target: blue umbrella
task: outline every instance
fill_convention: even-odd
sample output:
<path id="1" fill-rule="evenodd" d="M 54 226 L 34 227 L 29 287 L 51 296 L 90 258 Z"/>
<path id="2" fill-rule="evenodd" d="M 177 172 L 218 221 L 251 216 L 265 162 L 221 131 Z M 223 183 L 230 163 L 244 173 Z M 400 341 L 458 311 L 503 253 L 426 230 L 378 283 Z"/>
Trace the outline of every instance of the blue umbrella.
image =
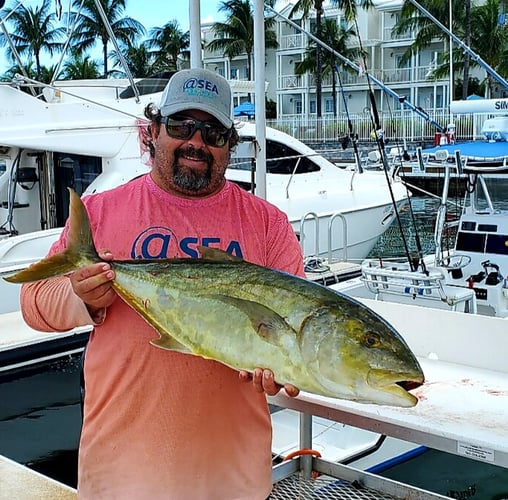
<path id="1" fill-rule="evenodd" d="M 251 117 L 255 115 L 255 109 L 254 105 L 250 102 L 246 101 L 237 106 L 233 109 L 234 116 L 247 116 Z"/>

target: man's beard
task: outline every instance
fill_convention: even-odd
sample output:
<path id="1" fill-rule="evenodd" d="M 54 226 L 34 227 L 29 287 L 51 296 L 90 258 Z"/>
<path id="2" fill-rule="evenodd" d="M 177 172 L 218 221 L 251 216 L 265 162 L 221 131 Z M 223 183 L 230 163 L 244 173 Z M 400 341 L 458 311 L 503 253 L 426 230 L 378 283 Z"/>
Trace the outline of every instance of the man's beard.
<path id="1" fill-rule="evenodd" d="M 189 147 L 176 150 L 174 154 L 173 173 L 173 181 L 175 185 L 186 191 L 196 192 L 208 188 L 211 182 L 212 176 L 213 157 L 208 153 L 190 146 Z M 182 167 L 179 163 L 179 159 L 184 156 L 199 160 L 203 160 L 207 162 L 207 169 L 204 171 L 197 171 L 193 169 Z"/>

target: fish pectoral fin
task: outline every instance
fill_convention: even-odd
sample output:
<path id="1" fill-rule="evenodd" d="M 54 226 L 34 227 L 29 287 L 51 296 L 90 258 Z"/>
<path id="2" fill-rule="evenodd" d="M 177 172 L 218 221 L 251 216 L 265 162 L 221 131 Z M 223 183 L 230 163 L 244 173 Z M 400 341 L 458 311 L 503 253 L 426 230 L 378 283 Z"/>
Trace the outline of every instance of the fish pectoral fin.
<path id="1" fill-rule="evenodd" d="M 150 343 L 156 347 L 163 348 L 161 349 L 176 351 L 181 353 L 192 354 L 191 349 L 179 342 L 172 337 L 168 335 L 162 335 L 157 339 L 151 340 Z"/>
<path id="2" fill-rule="evenodd" d="M 218 261 L 234 261 L 238 262 L 244 260 L 240 258 L 222 250 L 215 248 L 203 246 L 198 246 L 197 248 L 201 254 L 203 259 Z"/>
<path id="3" fill-rule="evenodd" d="M 289 324 L 277 313 L 264 305 L 253 301 L 227 296 L 214 296 L 214 298 L 235 307 L 248 316 L 255 331 L 262 339 L 276 346 L 281 347 L 281 331 L 285 332 L 294 331 Z"/>

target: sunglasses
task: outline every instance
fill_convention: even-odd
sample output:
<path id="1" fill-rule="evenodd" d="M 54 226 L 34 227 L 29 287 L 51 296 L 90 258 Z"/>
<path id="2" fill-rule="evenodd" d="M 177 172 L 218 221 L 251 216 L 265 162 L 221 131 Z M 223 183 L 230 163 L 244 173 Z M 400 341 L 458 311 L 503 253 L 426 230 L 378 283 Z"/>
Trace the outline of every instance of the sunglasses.
<path id="1" fill-rule="evenodd" d="M 164 118 L 167 135 L 176 139 L 186 140 L 193 136 L 197 129 L 200 129 L 203 140 L 208 146 L 215 147 L 223 147 L 229 141 L 232 131 L 219 124 L 212 122 L 202 121 L 192 118 L 173 118 L 168 116 Z"/>

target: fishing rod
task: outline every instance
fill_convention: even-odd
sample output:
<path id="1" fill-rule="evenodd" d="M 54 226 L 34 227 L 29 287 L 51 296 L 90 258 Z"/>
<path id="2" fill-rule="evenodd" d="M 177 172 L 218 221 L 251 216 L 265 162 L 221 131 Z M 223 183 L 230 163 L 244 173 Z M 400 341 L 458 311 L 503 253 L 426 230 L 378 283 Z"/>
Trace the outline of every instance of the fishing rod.
<path id="1" fill-rule="evenodd" d="M 387 86 L 378 79 L 367 72 L 360 66 L 356 64 L 335 50 L 311 33 L 305 30 L 296 23 L 284 15 L 278 12 L 273 8 L 265 4 L 266 9 L 282 19 L 290 25 L 307 36 L 315 42 L 333 54 L 338 58 L 346 65 L 357 71 L 360 76 L 364 74 L 367 78 L 367 80 L 374 83 L 399 103 L 401 102 L 401 96 Z M 432 119 L 424 109 L 419 106 L 416 106 L 406 99 L 404 99 L 403 104 L 434 127 L 440 132 L 445 132 L 445 128 Z"/>
<path id="2" fill-rule="evenodd" d="M 374 126 L 375 139 L 382 162 L 390 196 L 392 201 L 392 205 L 395 209 L 395 214 L 397 222 L 409 267 L 411 271 L 416 271 L 419 264 L 414 262 L 410 255 L 407 239 L 404 233 L 400 216 L 396 203 L 388 173 L 389 169 L 388 162 L 386 156 L 384 134 L 382 129 L 374 93 L 372 86 L 372 82 L 369 78 L 367 82 L 369 99 L 371 104 L 370 110 L 371 114 L 371 120 Z M 355 16 L 354 21 L 355 28 L 360 50 L 360 56 L 363 63 L 365 74 L 369 76 L 365 54 L 360 34 L 357 18 Z M 418 259 L 422 266 L 423 271 L 426 272 L 421 245 L 418 236 L 416 242 L 418 253 Z M 399 98 L 399 101 L 402 105 L 406 99 Z M 416 222 L 413 218 L 413 223 L 416 228 Z M 412 203 L 409 201 L 410 209 Z"/>
<path id="3" fill-rule="evenodd" d="M 348 142 L 351 142 L 353 149 L 353 153 L 357 169 L 360 174 L 363 173 L 363 168 L 361 164 L 360 155 L 358 148 L 358 134 L 354 132 L 353 123 L 350 116 L 349 109 L 343 85 L 338 66 L 335 64 L 335 70 L 337 74 L 341 91 L 341 95 L 345 112 L 346 114 L 348 126 L 348 134 L 342 141 L 342 146 L 345 150 Z"/>
<path id="4" fill-rule="evenodd" d="M 467 45 L 455 35 L 447 28 L 427 10 L 423 7 L 415 0 L 409 0 L 409 2 L 441 29 L 449 37 L 480 66 L 484 69 L 502 85 L 506 89 L 508 89 L 508 82 L 500 75 L 486 62 Z"/>

